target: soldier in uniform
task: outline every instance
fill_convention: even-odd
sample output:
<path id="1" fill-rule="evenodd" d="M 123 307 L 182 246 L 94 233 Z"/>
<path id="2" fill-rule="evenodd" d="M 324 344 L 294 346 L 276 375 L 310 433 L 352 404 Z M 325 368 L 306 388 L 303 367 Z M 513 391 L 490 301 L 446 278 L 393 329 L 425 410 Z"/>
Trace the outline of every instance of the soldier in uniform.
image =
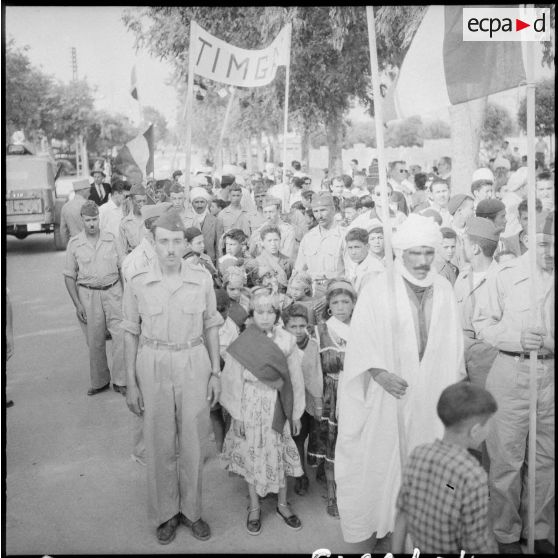
<path id="1" fill-rule="evenodd" d="M 91 386 L 87 395 L 94 395 L 109 388 L 112 375 L 114 390 L 124 395 L 126 390 L 126 380 L 124 367 L 121 322 L 122 285 L 120 281 L 120 272 L 123 256 L 120 246 L 112 234 L 99 229 L 99 207 L 90 199 L 81 208 L 84 230 L 69 241 L 66 252 L 66 262 L 64 270 L 65 284 L 76 309 L 78 319 L 86 336 L 89 349 Z M 109 370 L 106 351 L 106 328 L 110 332 L 112 339 L 112 370 Z"/>
<path id="2" fill-rule="evenodd" d="M 73 182 L 73 188 L 75 193 L 74 198 L 68 201 L 62 208 L 61 213 L 60 230 L 64 245 L 68 243 L 69 239 L 76 235 L 83 230 L 83 223 L 80 211 L 82 206 L 88 200 L 90 185 L 88 179 L 82 179 Z"/>
<path id="3" fill-rule="evenodd" d="M 122 220 L 120 224 L 120 240 L 125 254 L 129 254 L 141 241 L 143 225 L 143 220 L 141 216 L 141 209 L 146 202 L 147 197 L 145 188 L 140 184 L 136 184 L 131 187 L 130 192 L 132 210 Z"/>
<path id="4" fill-rule="evenodd" d="M 527 539 L 526 511 L 528 494 L 526 488 L 527 467 L 535 467 L 536 472 L 534 549 L 536 554 L 554 554 L 554 547 L 548 540 L 553 515 L 555 454 L 554 433 L 554 213 L 537 215 L 536 235 L 534 239 L 527 238 L 528 251 L 518 258 L 502 264 L 497 272 L 487 282 L 487 296 L 474 320 L 474 326 L 479 337 L 500 350 L 486 379 L 486 387 L 494 396 L 498 404 L 498 411 L 490 423 L 486 442 L 490 461 L 489 484 L 491 513 L 494 531 L 501 553 L 521 553 L 520 538 Z M 530 408 L 529 403 L 530 351 L 537 351 L 536 454 L 536 463 L 526 463 Z M 538 318 L 535 324 L 531 322 L 531 289 L 536 289 Z M 529 270 L 529 250 L 535 250 L 537 263 L 534 283 Z"/>
<path id="5" fill-rule="evenodd" d="M 175 538 L 177 526 L 181 522 L 191 529 L 193 536 L 200 540 L 210 539 L 210 527 L 201 517 L 202 468 L 210 429 L 210 405 L 217 403 L 220 392 L 220 364 L 218 330 L 224 321 L 216 308 L 216 299 L 209 273 L 182 260 L 185 250 L 185 229 L 180 217 L 175 210 L 166 213 L 155 222 L 153 230 L 157 258 L 151 268 L 138 272 L 126 283 L 123 304 L 123 323 L 128 386 L 127 403 L 131 411 L 138 415 L 143 414 L 146 451 L 149 511 L 157 529 L 157 539 L 162 544 L 168 544 Z"/>

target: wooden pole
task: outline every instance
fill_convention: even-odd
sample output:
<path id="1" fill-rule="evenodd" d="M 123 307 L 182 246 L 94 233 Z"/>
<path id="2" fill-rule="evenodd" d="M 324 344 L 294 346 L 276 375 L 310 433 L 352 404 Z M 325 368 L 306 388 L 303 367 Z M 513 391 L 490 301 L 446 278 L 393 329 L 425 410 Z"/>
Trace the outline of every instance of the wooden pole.
<path id="1" fill-rule="evenodd" d="M 282 180 L 284 184 L 286 179 L 287 161 L 287 144 L 288 122 L 289 93 L 290 71 L 291 41 L 292 25 L 290 22 L 288 25 L 288 37 L 287 42 L 289 49 L 289 51 L 286 68 L 285 87 L 284 115 L 283 138 L 283 169 Z M 287 211 L 288 208 L 283 207 L 283 211 Z"/>
<path id="2" fill-rule="evenodd" d="M 394 368 L 391 372 L 400 376 L 400 368 L 399 355 L 394 343 L 394 336 L 397 329 L 397 319 L 392 242 L 392 231 L 387 190 L 386 159 L 384 145 L 383 112 L 376 44 L 375 21 L 372 5 L 366 7 L 368 30 L 373 92 L 374 116 L 376 132 L 377 153 L 379 168 L 379 179 L 381 188 L 382 216 L 384 235 L 386 268 L 389 299 L 392 303 L 390 319 L 390 329 L 388 336 L 393 353 L 393 362 Z M 403 469 L 407 454 L 406 431 L 404 421 L 402 400 L 397 400 L 397 422 L 399 434 L 399 448 L 401 469 Z"/>
<path id="3" fill-rule="evenodd" d="M 186 105 L 186 127 L 185 150 L 185 193 L 188 197 L 190 187 L 191 155 L 192 133 L 193 105 L 194 66 L 195 57 L 194 49 L 197 33 L 197 24 L 193 21 L 190 22 L 190 34 L 189 51 L 187 92 Z"/>
<path id="4" fill-rule="evenodd" d="M 223 142 L 225 134 L 233 104 L 236 94 L 236 88 L 233 87 L 228 102 L 225 113 L 222 127 L 217 147 L 216 154 L 218 160 L 216 161 L 217 165 L 217 169 L 222 169 L 223 164 L 222 149 Z"/>
<path id="5" fill-rule="evenodd" d="M 535 176 L 535 113 L 534 42 L 526 42 L 524 46 L 526 55 L 525 65 L 527 76 L 526 100 L 527 110 L 527 156 L 528 178 L 527 194 L 528 202 L 528 245 L 530 278 L 531 282 L 530 291 L 531 325 L 538 325 L 539 317 L 538 312 L 536 280 L 537 274 L 536 252 L 535 248 L 536 234 L 536 199 Z M 530 351 L 529 368 L 529 424 L 528 449 L 528 554 L 534 554 L 535 517 L 536 463 L 537 384 L 537 351 Z"/>

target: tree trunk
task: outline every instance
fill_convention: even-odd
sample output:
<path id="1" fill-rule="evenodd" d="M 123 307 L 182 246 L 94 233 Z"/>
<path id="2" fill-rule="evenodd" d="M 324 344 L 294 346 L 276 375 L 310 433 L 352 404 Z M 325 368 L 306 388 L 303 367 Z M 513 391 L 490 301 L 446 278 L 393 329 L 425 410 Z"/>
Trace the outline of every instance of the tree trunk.
<path id="1" fill-rule="evenodd" d="M 280 147 L 278 138 L 276 134 L 269 135 L 270 147 L 270 161 L 276 164 L 281 161 L 282 151 Z"/>
<path id="2" fill-rule="evenodd" d="M 262 171 L 264 168 L 265 164 L 264 155 L 264 151 L 263 146 L 262 137 L 261 133 L 257 133 L 256 137 L 257 143 L 257 164 L 258 170 Z"/>
<path id="3" fill-rule="evenodd" d="M 328 148 L 328 160 L 329 176 L 333 177 L 342 174 L 343 170 L 342 156 L 343 134 L 343 118 L 341 113 L 337 115 L 333 116 L 325 122 L 326 133 Z"/>
<path id="4" fill-rule="evenodd" d="M 245 158 L 247 171 L 251 174 L 253 171 L 252 150 L 251 149 L 251 138 L 249 135 L 248 137 L 243 139 L 243 143 L 246 154 L 246 160 Z"/>
<path id="5" fill-rule="evenodd" d="M 461 193 L 470 195 L 470 190 L 472 174 L 479 167 L 478 163 L 480 143 L 480 132 L 482 128 L 487 98 L 482 98 L 450 107 L 452 150 L 451 195 Z"/>
<path id="6" fill-rule="evenodd" d="M 301 160 L 302 166 L 306 168 L 308 172 L 310 169 L 309 162 L 310 140 L 310 133 L 308 128 L 304 127 L 302 131 L 301 138 Z"/>
<path id="7" fill-rule="evenodd" d="M 236 146 L 236 158 L 237 164 L 245 160 L 243 152 L 243 146 L 241 141 L 237 141 Z"/>

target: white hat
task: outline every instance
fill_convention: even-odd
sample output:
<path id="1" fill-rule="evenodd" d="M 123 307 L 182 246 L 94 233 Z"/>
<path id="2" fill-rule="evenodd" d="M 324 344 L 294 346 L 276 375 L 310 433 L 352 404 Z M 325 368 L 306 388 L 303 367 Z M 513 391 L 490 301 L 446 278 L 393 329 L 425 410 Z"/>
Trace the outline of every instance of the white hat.
<path id="1" fill-rule="evenodd" d="M 507 158 L 501 157 L 497 157 L 494 162 L 494 165 L 493 165 L 495 169 L 500 168 L 504 168 L 508 170 L 508 172 L 511 168 L 511 164 L 510 162 Z"/>
<path id="2" fill-rule="evenodd" d="M 492 182 L 494 182 L 494 176 L 492 171 L 488 168 L 483 167 L 476 169 L 473 173 L 472 178 L 472 182 L 474 182 L 478 180 L 488 180 Z"/>
<path id="3" fill-rule="evenodd" d="M 435 249 L 440 245 L 442 238 L 439 226 L 435 223 L 433 219 L 413 213 L 411 213 L 403 223 L 398 228 L 397 232 L 394 234 L 392 243 L 395 251 L 399 254 L 403 251 L 418 246 L 428 246 Z"/>
<path id="4" fill-rule="evenodd" d="M 195 187 L 190 190 L 190 200 L 192 201 L 196 199 L 202 198 L 208 201 L 210 201 L 210 197 L 206 189 L 199 187 Z"/>

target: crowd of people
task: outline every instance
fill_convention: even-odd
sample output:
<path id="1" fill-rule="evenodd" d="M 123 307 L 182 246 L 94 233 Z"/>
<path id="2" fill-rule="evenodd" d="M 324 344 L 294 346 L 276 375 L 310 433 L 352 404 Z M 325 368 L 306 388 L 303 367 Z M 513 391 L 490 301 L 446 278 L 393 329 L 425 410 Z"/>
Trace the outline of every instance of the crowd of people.
<path id="1" fill-rule="evenodd" d="M 86 180 L 74 182 L 75 197 L 62 210 L 62 229 L 68 240 L 64 278 L 89 347 L 90 397 L 112 388 L 122 394 L 136 421 L 130 442 L 134 460 L 146 466 L 150 515 L 160 544 L 171 543 L 181 523 L 200 541 L 212 535 L 201 510 L 202 472 L 210 436 L 226 470 L 245 479 L 250 500 L 244 525 L 249 535 L 260 535 L 263 523 L 260 498 L 277 493 L 277 515 L 289 529 L 300 530 L 304 522 L 289 504 L 287 477 L 295 477 L 294 492 L 304 498 L 312 481 L 327 489 L 327 515 L 340 521 L 345 541 L 355 542 L 392 535 L 393 550 L 403 552 L 407 534 L 422 553 L 519 553 L 527 533 L 526 451 L 529 428 L 529 357 L 537 350 L 537 448 L 536 471 L 536 552 L 554 553 L 549 534 L 554 501 L 554 174 L 537 155 L 537 238 L 528 238 L 527 169 L 502 156 L 474 172 L 466 194 L 452 182 L 450 157 L 443 157 L 430 171 L 395 160 L 388 165 L 388 208 L 383 207 L 377 160 L 364 170 L 353 159 L 350 172 L 315 183 L 297 160 L 287 169 L 269 164 L 259 172 L 249 173 L 244 165 L 225 165 L 217 175 L 210 165 L 187 177 L 177 170 L 170 179 L 131 184 L 120 176 L 107 183 L 103 170 L 93 170 L 93 185 Z M 385 225 L 393 231 L 393 278 L 386 272 Z M 536 289 L 538 320 L 530 320 L 530 289 Z M 537 251 L 537 276 L 529 275 L 528 249 Z M 112 363 L 109 370 L 106 341 L 111 338 Z"/>

